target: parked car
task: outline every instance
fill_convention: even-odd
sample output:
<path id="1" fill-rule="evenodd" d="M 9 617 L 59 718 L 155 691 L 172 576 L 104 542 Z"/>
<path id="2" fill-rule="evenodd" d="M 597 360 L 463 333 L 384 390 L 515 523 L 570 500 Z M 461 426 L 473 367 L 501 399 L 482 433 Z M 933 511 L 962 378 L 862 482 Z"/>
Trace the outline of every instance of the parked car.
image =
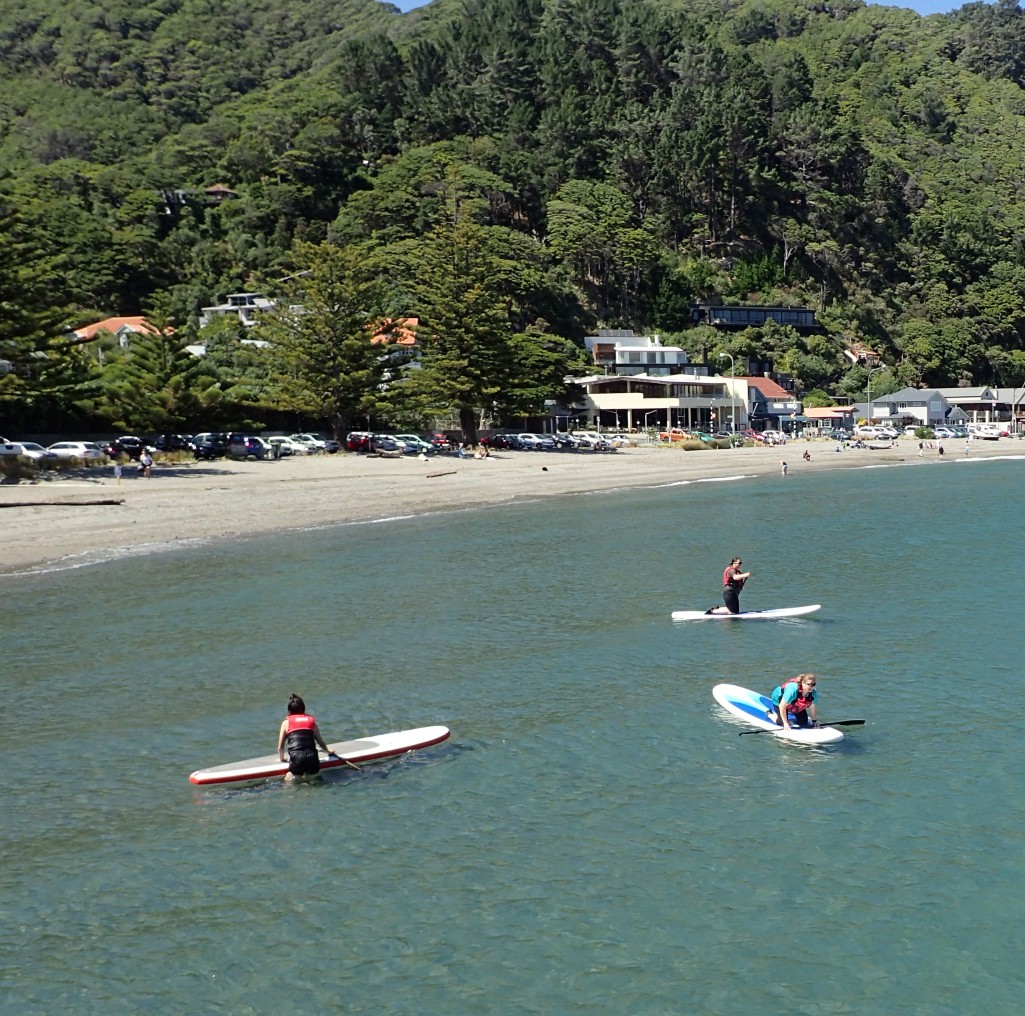
<path id="1" fill-rule="evenodd" d="M 859 437 L 878 437 L 878 428 L 874 425 L 864 424 L 866 425 L 858 425 L 855 429 L 855 435 Z"/>
<path id="2" fill-rule="evenodd" d="M 306 448 L 308 453 L 317 453 L 325 451 L 326 447 L 326 442 L 320 438 L 308 433 L 298 433 L 290 435 L 291 442 L 302 445 Z"/>
<path id="3" fill-rule="evenodd" d="M 280 458 L 295 455 L 303 455 L 308 454 L 308 448 L 304 445 L 294 442 L 291 438 L 279 435 L 275 435 L 264 439 L 271 447 L 272 456 Z"/>
<path id="4" fill-rule="evenodd" d="M 194 455 L 197 460 L 213 460 L 227 456 L 229 451 L 228 434 L 219 432 L 212 432 L 196 435 L 194 442 Z"/>
<path id="5" fill-rule="evenodd" d="M 893 440 L 898 438 L 899 434 L 895 428 L 888 426 L 877 426 L 877 436 L 887 439 Z"/>
<path id="6" fill-rule="evenodd" d="M 353 431 L 346 436 L 345 445 L 347 450 L 358 452 L 365 452 L 369 450 L 369 441 L 371 436 L 369 432 L 357 431 Z"/>
<path id="7" fill-rule="evenodd" d="M 230 433 L 228 439 L 228 455 L 234 459 L 259 460 L 271 457 L 271 449 L 265 440 L 257 436 L 243 433 Z"/>
<path id="8" fill-rule="evenodd" d="M 110 441 L 104 448 L 105 453 L 108 457 L 113 458 L 123 455 L 134 461 L 138 461 L 143 451 L 147 446 L 145 441 L 141 437 L 130 435 L 122 435 Z"/>
<path id="9" fill-rule="evenodd" d="M 153 449 L 162 452 L 194 452 L 195 446 L 191 436 L 183 434 L 161 434 L 154 439 L 152 443 Z"/>
<path id="10" fill-rule="evenodd" d="M 530 450 L 551 451 L 555 450 L 555 442 L 551 435 L 526 432 L 517 435 L 522 448 Z"/>
<path id="11" fill-rule="evenodd" d="M 407 447 L 407 451 L 412 454 L 419 454 L 421 451 L 429 454 L 437 450 L 434 444 L 415 434 L 399 434 L 395 436 L 395 440 L 405 443 Z"/>
<path id="12" fill-rule="evenodd" d="M 953 439 L 956 435 L 954 430 L 950 428 L 942 426 L 933 428 L 934 436 L 939 439 Z"/>
<path id="13" fill-rule="evenodd" d="M 391 435 L 375 434 L 370 437 L 369 442 L 369 451 L 375 454 L 386 456 L 400 456 L 405 453 L 405 445 L 394 439 Z"/>
<path id="14" fill-rule="evenodd" d="M 39 467 L 49 467 L 59 465 L 60 457 L 36 442 L 14 442 L 12 447 L 18 450 L 13 453 L 29 460 Z"/>
<path id="15" fill-rule="evenodd" d="M 80 461 L 87 465 L 97 464 L 106 461 L 108 455 L 91 443 L 79 441 L 62 441 L 49 446 L 48 451 L 56 455 L 61 462 Z"/>
<path id="16" fill-rule="evenodd" d="M 552 436 L 555 442 L 556 448 L 564 450 L 576 450 L 578 446 L 578 441 L 571 434 L 559 432 Z"/>
<path id="17" fill-rule="evenodd" d="M 595 432 L 581 431 L 573 431 L 572 436 L 578 441 L 579 447 L 597 451 L 603 451 L 610 450 L 611 446 L 605 438 Z M 673 440 L 678 440 L 674 436 Z"/>
<path id="18" fill-rule="evenodd" d="M 504 449 L 517 450 L 523 447 L 517 435 L 509 434 L 495 434 L 486 439 L 489 448 L 496 449 Z"/>
<path id="19" fill-rule="evenodd" d="M 607 433 L 604 436 L 611 446 L 613 448 L 628 447 L 631 443 L 630 438 L 623 434 L 619 433 Z"/>

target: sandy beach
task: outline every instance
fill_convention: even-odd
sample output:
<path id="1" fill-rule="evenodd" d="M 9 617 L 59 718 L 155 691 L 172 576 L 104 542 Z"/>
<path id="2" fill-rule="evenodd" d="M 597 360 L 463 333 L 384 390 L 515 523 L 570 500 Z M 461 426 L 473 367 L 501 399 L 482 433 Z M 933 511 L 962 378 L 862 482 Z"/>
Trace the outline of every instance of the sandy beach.
<path id="1" fill-rule="evenodd" d="M 158 462 L 150 479 L 144 479 L 134 465 L 125 467 L 120 485 L 110 465 L 0 487 L 0 573 L 188 540 L 255 535 L 291 529 L 400 516 L 563 494 L 738 476 L 780 475 L 782 459 L 788 463 L 787 482 L 795 483 L 812 471 L 898 464 L 943 468 L 965 457 L 965 442 L 947 442 L 943 458 L 927 447 L 920 459 L 917 440 L 903 439 L 890 448 L 836 450 L 834 442 L 797 440 L 784 446 L 691 451 L 640 444 L 611 453 L 498 451 L 485 461 L 440 454 L 426 463 L 414 457 L 374 458 L 345 453 L 254 462 Z M 1011 439 L 972 442 L 971 458 L 1025 455 L 1025 443 Z"/>

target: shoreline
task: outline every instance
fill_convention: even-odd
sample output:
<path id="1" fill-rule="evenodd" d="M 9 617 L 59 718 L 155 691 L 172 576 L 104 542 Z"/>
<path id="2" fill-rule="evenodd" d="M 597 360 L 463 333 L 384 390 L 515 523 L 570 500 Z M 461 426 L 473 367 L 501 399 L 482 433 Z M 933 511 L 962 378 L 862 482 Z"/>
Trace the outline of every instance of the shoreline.
<path id="1" fill-rule="evenodd" d="M 148 480 L 126 465 L 120 485 L 109 465 L 33 482 L 0 486 L 0 575 L 25 574 L 43 568 L 72 567 L 93 555 L 120 556 L 203 541 L 251 536 L 494 505 L 544 497 L 744 477 L 781 476 L 781 459 L 788 463 L 786 482 L 799 483 L 801 475 L 826 470 L 916 464 L 924 466 L 965 460 L 963 445 L 949 444 L 942 459 L 934 448 L 919 454 L 916 440 L 897 441 L 892 447 L 836 450 L 834 442 L 795 440 L 784 446 L 690 451 L 642 444 L 610 453 L 503 451 L 483 461 L 443 455 L 424 462 L 414 457 L 372 458 L 351 454 L 288 457 L 273 461 L 158 462 Z M 1025 442 L 1003 439 L 973 442 L 970 460 L 989 458 L 1025 458 Z M 806 449 L 812 460 L 801 459 Z"/>

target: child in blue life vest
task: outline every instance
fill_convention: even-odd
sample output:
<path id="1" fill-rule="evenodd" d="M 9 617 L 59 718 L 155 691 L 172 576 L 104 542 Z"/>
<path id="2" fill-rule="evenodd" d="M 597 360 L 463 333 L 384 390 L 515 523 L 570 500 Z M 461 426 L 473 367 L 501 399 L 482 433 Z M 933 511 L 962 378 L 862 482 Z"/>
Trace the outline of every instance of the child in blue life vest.
<path id="1" fill-rule="evenodd" d="M 817 727 L 816 710 L 816 678 L 814 674 L 804 673 L 791 678 L 777 686 L 771 693 L 772 708 L 766 712 L 768 719 L 789 729 L 793 726 L 806 727 Z"/>

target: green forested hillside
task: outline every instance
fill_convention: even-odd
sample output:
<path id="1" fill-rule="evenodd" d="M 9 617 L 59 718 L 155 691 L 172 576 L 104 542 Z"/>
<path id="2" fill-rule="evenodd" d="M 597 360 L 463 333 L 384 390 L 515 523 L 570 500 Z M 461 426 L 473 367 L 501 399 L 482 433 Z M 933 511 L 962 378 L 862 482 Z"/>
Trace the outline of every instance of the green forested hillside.
<path id="1" fill-rule="evenodd" d="M 903 9 L 797 0 L 685 3 L 675 0 L 441 0 L 408 15 L 373 1 L 192 0 L 129 8 L 0 0 L 0 246 L 0 270 L 35 264 L 29 311 L 77 323 L 161 304 L 183 341 L 198 341 L 198 309 L 240 289 L 284 295 L 297 268 L 331 260 L 339 248 L 361 252 L 339 262 L 380 282 L 366 319 L 424 315 L 498 314 L 502 325 L 467 327 L 461 357 L 502 352 L 492 383 L 464 384 L 455 403 L 448 387 L 420 382 L 338 408 L 304 402 L 301 411 L 336 418 L 367 410 L 409 419 L 446 404 L 466 415 L 484 399 L 520 412 L 558 387 L 531 386 L 529 395 L 509 381 L 543 355 L 572 363 L 571 341 L 598 325 L 654 329 L 686 346 L 770 358 L 807 390 L 861 392 L 865 375 L 841 354 L 858 343 L 880 351 L 892 369 L 872 385 L 1025 382 L 1025 129 L 1025 17 L 1015 3 L 970 4 L 953 14 L 923 18 Z M 102 370 L 87 357 L 31 402 L 30 352 L 61 357 L 60 342 L 24 322 L 0 326 L 0 356 L 19 366 L 0 385 L 0 409 L 25 422 L 69 412 L 94 420 L 118 370 L 109 357 Z M 728 337 L 690 326 L 690 305 L 708 299 L 811 305 L 826 331 L 810 338 L 775 327 Z M 248 362 L 221 378 L 223 412 L 255 417 L 294 408 L 272 365 Z M 435 292 L 460 293 L 458 272 L 471 264 L 489 295 L 443 311 L 423 288 L 425 265 L 435 274 Z M 202 191 L 218 183 L 235 195 L 211 204 Z M 348 277 L 342 291 L 362 293 L 364 280 Z M 18 280 L 4 278 L 0 293 L 19 293 Z M 445 256 L 455 242 L 469 245 L 458 259 Z M 55 306 L 38 306 L 41 286 Z"/>

